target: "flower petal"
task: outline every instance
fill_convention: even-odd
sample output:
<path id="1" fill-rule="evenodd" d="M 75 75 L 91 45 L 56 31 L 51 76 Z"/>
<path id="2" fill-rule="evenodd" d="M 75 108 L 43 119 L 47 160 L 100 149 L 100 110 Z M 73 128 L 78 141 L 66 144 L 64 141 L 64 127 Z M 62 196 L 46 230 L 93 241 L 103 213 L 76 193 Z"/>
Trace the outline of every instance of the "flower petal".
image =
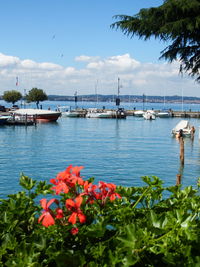
<path id="1" fill-rule="evenodd" d="M 59 204 L 59 201 L 58 200 L 54 198 L 55 199 L 51 199 L 47 204 L 47 208 L 49 208 L 50 205 L 55 202 L 57 204 Z"/>
<path id="2" fill-rule="evenodd" d="M 42 225 L 46 227 L 50 226 L 51 225 L 55 224 L 54 218 L 52 216 L 49 212 L 45 212 L 40 216 L 39 221 L 43 220 L 42 221 Z"/>
<path id="3" fill-rule="evenodd" d="M 80 195 L 79 196 L 75 198 L 76 206 L 77 207 L 79 208 L 81 206 L 83 199 Z"/>
<path id="4" fill-rule="evenodd" d="M 76 222 L 77 214 L 76 212 L 73 212 L 69 218 L 68 221 L 69 222 L 73 224 L 77 223 Z"/>
<path id="5" fill-rule="evenodd" d="M 40 200 L 40 203 L 43 209 L 46 210 L 47 208 L 47 199 L 44 198 Z"/>
<path id="6" fill-rule="evenodd" d="M 66 208 L 69 209 L 72 207 L 75 207 L 76 205 L 72 199 L 67 199 L 66 202 Z"/>
<path id="7" fill-rule="evenodd" d="M 59 219 L 60 219 L 64 217 L 63 212 L 63 210 L 61 208 L 57 208 L 56 211 L 56 218 Z"/>
<path id="8" fill-rule="evenodd" d="M 86 216 L 81 212 L 82 213 L 78 213 L 78 216 L 80 223 L 85 223 L 86 221 Z"/>
<path id="9" fill-rule="evenodd" d="M 45 214 L 44 212 L 38 219 L 38 223 L 42 222 L 40 221 L 43 220 L 43 218 L 45 215 Z"/>
<path id="10" fill-rule="evenodd" d="M 76 166 L 72 168 L 72 173 L 76 175 L 77 176 L 81 175 L 80 174 L 81 169 L 85 168 L 83 167 L 85 166 Z"/>
<path id="11" fill-rule="evenodd" d="M 79 229 L 76 227 L 77 228 L 72 228 L 70 232 L 71 232 L 72 235 L 76 235 L 78 233 Z"/>

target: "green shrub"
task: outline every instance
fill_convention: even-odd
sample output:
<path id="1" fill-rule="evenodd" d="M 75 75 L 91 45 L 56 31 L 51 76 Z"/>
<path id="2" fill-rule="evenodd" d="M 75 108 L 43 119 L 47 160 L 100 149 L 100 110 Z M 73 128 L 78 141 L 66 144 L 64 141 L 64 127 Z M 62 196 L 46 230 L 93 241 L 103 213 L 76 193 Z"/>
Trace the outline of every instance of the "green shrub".
<path id="1" fill-rule="evenodd" d="M 101 182 L 97 185 L 93 184 L 93 179 L 84 182 L 80 175 L 81 167 L 74 167 L 70 166 L 64 171 L 59 173 L 55 179 L 51 179 L 51 185 L 44 182 L 37 182 L 26 176 L 22 175 L 19 181 L 24 190 L 0 200 L 0 266 L 18 266 L 22 267 L 43 266 L 83 266 L 87 267 L 102 266 L 200 266 L 200 223 L 199 219 L 200 209 L 200 198 L 198 189 L 187 187 L 183 189 L 179 186 L 164 188 L 161 181 L 156 177 L 142 177 L 146 185 L 141 187 L 117 187 L 113 184 Z"/>

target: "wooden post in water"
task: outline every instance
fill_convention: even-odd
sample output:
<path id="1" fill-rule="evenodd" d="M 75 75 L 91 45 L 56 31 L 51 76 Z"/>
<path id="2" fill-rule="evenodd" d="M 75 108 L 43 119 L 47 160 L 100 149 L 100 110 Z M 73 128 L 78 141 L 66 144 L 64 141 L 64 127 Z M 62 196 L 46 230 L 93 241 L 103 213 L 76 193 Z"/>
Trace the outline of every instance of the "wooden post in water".
<path id="1" fill-rule="evenodd" d="M 180 185 L 181 183 L 181 175 L 179 174 L 177 174 L 176 185 Z"/>
<path id="2" fill-rule="evenodd" d="M 27 125 L 28 117 L 26 113 L 25 118 L 25 125 Z"/>
<path id="3" fill-rule="evenodd" d="M 181 137 L 179 138 L 180 148 L 180 160 L 182 165 L 184 165 L 184 144 L 183 137 Z"/>

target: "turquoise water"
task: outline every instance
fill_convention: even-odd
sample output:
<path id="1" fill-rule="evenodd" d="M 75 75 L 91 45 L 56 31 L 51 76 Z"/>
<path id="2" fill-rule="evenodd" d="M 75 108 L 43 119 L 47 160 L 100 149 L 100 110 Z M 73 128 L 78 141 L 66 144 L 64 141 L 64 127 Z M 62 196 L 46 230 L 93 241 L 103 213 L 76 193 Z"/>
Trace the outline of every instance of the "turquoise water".
<path id="1" fill-rule="evenodd" d="M 38 126 L 4 126 L 0 127 L 0 197 L 4 197 L 15 192 L 19 189 L 18 183 L 21 172 L 37 180 L 44 180 L 49 181 L 50 178 L 54 178 L 57 173 L 65 169 L 69 164 L 78 165 L 84 165 L 84 169 L 81 174 L 87 178 L 94 176 L 97 181 L 101 180 L 127 186 L 137 186 L 141 185 L 141 176 L 148 175 L 155 175 L 164 180 L 166 186 L 175 184 L 177 174 L 182 172 L 182 182 L 184 186 L 196 184 L 197 179 L 200 175 L 200 148 L 198 128 L 200 124 L 199 119 L 190 119 L 191 124 L 195 126 L 196 130 L 195 137 L 193 141 L 189 138 L 185 140 L 185 164 L 183 170 L 180 166 L 179 157 L 179 144 L 177 140 L 171 136 L 171 130 L 181 118 L 158 118 L 154 121 L 149 121 L 131 116 L 121 120 L 111 119 L 62 118 L 58 119 L 57 123 L 36 124 Z"/>

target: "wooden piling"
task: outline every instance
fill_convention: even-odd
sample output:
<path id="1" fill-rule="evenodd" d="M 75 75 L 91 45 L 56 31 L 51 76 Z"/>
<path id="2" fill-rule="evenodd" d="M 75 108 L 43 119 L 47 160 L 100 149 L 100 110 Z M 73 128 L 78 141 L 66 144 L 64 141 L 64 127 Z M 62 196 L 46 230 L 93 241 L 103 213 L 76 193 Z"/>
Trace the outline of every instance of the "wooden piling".
<path id="1" fill-rule="evenodd" d="M 181 175 L 179 174 L 177 174 L 176 185 L 180 185 L 181 183 Z"/>
<path id="2" fill-rule="evenodd" d="M 28 119 L 27 113 L 25 116 L 25 125 L 27 125 Z"/>
<path id="3" fill-rule="evenodd" d="M 180 148 L 180 161 L 183 166 L 184 164 L 184 144 L 183 137 L 181 137 L 179 138 Z"/>

